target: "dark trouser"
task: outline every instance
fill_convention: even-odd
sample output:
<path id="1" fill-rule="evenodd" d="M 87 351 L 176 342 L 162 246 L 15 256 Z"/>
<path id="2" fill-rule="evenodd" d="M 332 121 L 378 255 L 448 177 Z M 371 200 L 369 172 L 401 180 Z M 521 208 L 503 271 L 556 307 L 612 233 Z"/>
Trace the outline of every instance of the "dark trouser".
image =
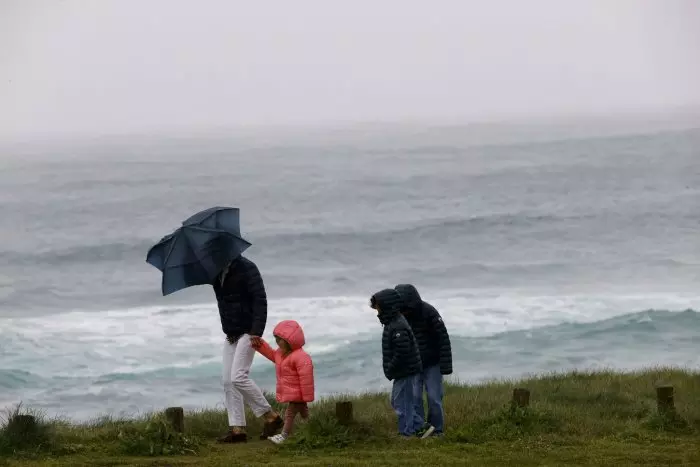
<path id="1" fill-rule="evenodd" d="M 438 364 L 425 369 L 416 379 L 414 394 L 415 403 L 414 416 L 414 425 L 421 427 L 425 424 L 425 415 L 423 397 L 423 389 L 427 393 L 428 411 L 428 415 L 427 422 L 435 428 L 435 433 L 439 434 L 443 432 L 444 427 L 443 396 L 443 378 Z"/>
<path id="2" fill-rule="evenodd" d="M 400 435 L 407 436 L 413 436 L 417 430 L 415 423 L 415 388 L 418 375 L 411 376 L 394 380 L 391 396 L 391 404 L 397 415 L 398 419 L 398 429 Z"/>

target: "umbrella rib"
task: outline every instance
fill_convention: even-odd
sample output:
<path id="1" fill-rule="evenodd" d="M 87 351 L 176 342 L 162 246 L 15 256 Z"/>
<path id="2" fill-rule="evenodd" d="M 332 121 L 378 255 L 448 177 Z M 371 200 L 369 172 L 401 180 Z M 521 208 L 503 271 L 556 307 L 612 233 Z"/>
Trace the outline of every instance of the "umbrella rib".
<path id="1" fill-rule="evenodd" d="M 180 236 L 178 235 L 173 235 L 173 242 L 172 242 L 164 260 L 164 267 L 166 266 L 171 255 Z"/>
<path id="2" fill-rule="evenodd" d="M 190 250 L 194 252 L 196 260 L 185 264 L 196 264 L 199 268 L 200 270 L 204 272 L 207 277 L 209 277 L 208 271 L 205 269 L 201 262 L 202 258 L 198 255 L 198 250 L 192 246 L 187 235 L 183 235 L 184 238 L 185 236 L 185 241 L 190 249 Z M 194 228 L 197 230 L 210 230 L 208 229 L 204 229 Z"/>
<path id="3" fill-rule="evenodd" d="M 227 231 L 219 229 L 204 228 L 200 227 L 191 226 L 187 226 L 187 229 L 189 229 L 209 233 L 215 233 L 219 235 L 225 236 L 242 241 L 248 244 L 250 247 L 251 243 L 239 236 Z M 198 255 L 198 259 L 202 259 L 199 257 Z M 197 251 L 196 249 L 192 251 Z"/>

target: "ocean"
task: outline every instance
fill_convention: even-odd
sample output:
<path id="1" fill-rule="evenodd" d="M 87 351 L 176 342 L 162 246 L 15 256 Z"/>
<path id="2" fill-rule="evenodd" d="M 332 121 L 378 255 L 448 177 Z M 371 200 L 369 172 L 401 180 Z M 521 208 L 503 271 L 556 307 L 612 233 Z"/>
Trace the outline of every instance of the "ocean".
<path id="1" fill-rule="evenodd" d="M 0 408 L 19 403 L 77 421 L 104 415 L 130 416 L 169 406 L 224 407 L 220 378 L 223 338 L 212 290 L 204 286 L 160 296 L 160 273 L 144 261 L 148 248 L 194 212 L 217 204 L 240 207 L 243 234 L 253 245 L 246 254 L 261 268 L 269 297 L 268 339 L 277 321 L 292 318 L 302 323 L 315 364 L 318 395 L 388 389 L 381 368 L 381 327 L 367 300 L 376 290 L 410 282 L 441 312 L 451 336 L 455 371 L 451 379 L 466 382 L 576 369 L 633 369 L 658 365 L 700 367 L 700 128 L 610 133 L 531 133 L 521 128 L 516 138 L 478 135 L 490 128 L 360 128 L 343 136 L 319 132 L 283 138 L 220 136 L 183 138 L 139 137 L 104 138 L 82 143 L 5 147 L 0 158 Z M 274 391 L 274 367 L 258 356 L 252 375 L 264 390 Z"/>

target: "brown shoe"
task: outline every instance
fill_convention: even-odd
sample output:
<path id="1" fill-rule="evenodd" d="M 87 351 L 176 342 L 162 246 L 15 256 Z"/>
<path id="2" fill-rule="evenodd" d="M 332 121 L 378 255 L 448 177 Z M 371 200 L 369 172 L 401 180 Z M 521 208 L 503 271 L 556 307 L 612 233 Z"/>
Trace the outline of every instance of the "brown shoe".
<path id="1" fill-rule="evenodd" d="M 243 443 L 247 442 L 247 434 L 244 432 L 237 432 L 229 431 L 224 435 L 218 438 L 216 442 L 221 443 L 233 444 L 237 443 Z"/>
<path id="2" fill-rule="evenodd" d="M 263 427 L 263 431 L 260 438 L 264 440 L 278 433 L 284 426 L 284 422 L 282 418 L 278 415 L 273 421 L 269 422 L 265 422 Z"/>

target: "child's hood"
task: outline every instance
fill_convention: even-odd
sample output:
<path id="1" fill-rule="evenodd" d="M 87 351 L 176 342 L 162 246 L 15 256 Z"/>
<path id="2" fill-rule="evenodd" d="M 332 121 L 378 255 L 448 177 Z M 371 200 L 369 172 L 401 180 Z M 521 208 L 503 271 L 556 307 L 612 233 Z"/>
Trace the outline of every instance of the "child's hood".
<path id="1" fill-rule="evenodd" d="M 370 301 L 372 306 L 378 308 L 378 317 L 380 322 L 385 325 L 387 324 L 397 317 L 400 313 L 401 306 L 403 301 L 401 295 L 393 289 L 385 289 L 378 292 L 372 296 Z"/>
<path id="2" fill-rule="evenodd" d="M 284 320 L 277 324 L 274 329 L 273 334 L 283 339 L 291 346 L 292 350 L 296 350 L 302 348 L 305 344 L 305 337 L 302 328 L 299 323 L 293 320 Z"/>

